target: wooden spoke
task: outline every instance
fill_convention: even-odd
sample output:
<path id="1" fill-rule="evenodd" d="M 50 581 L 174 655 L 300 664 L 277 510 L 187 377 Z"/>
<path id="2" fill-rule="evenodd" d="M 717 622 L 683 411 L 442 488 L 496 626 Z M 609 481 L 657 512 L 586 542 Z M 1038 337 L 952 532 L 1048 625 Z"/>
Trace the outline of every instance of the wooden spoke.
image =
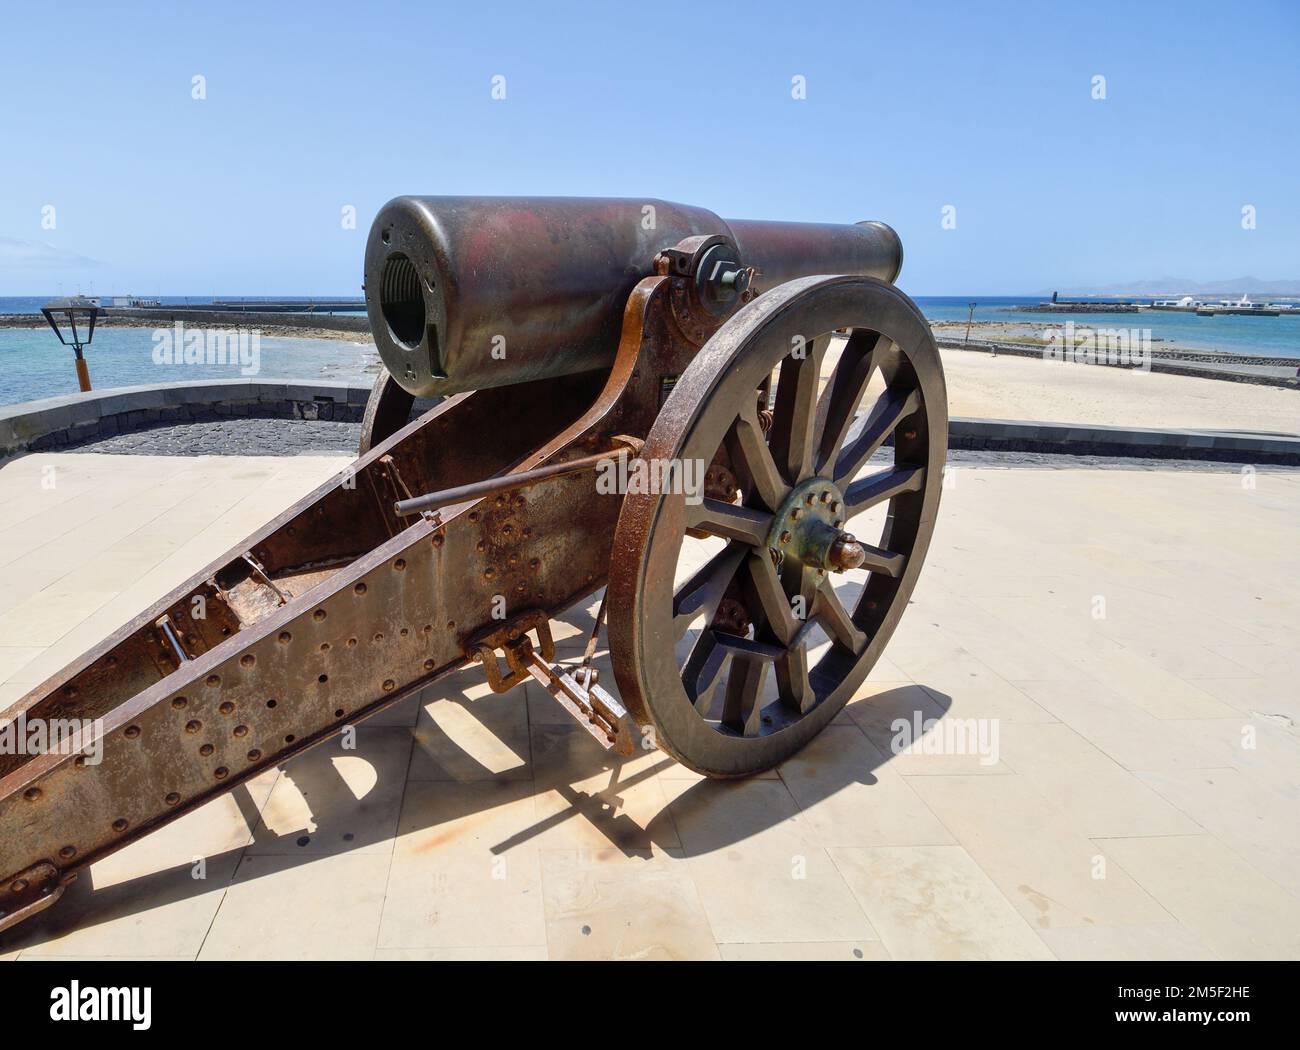
<path id="1" fill-rule="evenodd" d="M 716 632 L 706 628 L 694 646 L 683 670 L 682 679 L 687 696 L 700 716 L 706 718 L 712 706 L 718 684 L 723 680 L 723 668 L 730 656 L 729 650 L 718 644 Z"/>
<path id="2" fill-rule="evenodd" d="M 782 646 L 790 646 L 802 623 L 794 616 L 788 597 L 770 557 L 764 552 L 750 554 L 747 560 L 747 574 L 742 577 L 742 589 L 747 605 L 753 610 L 760 610 L 768 625 Z"/>
<path id="3" fill-rule="evenodd" d="M 859 434 L 837 457 L 833 473 L 833 480 L 842 485 L 857 475 L 904 418 L 913 413 L 920 407 L 920 396 L 915 390 L 905 392 L 887 390 L 878 402 L 874 405 Z"/>
<path id="4" fill-rule="evenodd" d="M 793 615 L 800 626 L 813 619 L 815 607 L 817 590 L 821 579 L 816 569 L 807 566 L 794 559 L 786 559 L 779 573 L 780 579 Z"/>
<path id="5" fill-rule="evenodd" d="M 707 497 L 699 504 L 686 504 L 687 526 L 716 536 L 739 541 L 754 547 L 766 547 L 767 537 L 772 525 L 773 514 L 767 511 L 731 504 Z"/>
<path id="6" fill-rule="evenodd" d="M 854 653 L 860 652 L 866 643 L 866 636 L 855 624 L 836 594 L 830 580 L 824 580 L 818 592 L 817 619 L 835 642 Z"/>
<path id="7" fill-rule="evenodd" d="M 737 658 L 733 660 L 727 683 L 722 719 L 723 724 L 747 737 L 754 737 L 761 734 L 763 687 L 769 665 L 767 661 L 751 658 Z"/>
<path id="8" fill-rule="evenodd" d="M 810 710 L 816 701 L 816 695 L 810 680 L 808 656 L 807 629 L 805 624 L 795 642 L 775 664 L 779 694 L 782 702 L 802 714 Z"/>
<path id="9" fill-rule="evenodd" d="M 768 446 L 765 435 L 758 420 L 756 403 L 744 408 L 732 427 L 726 441 L 728 453 L 735 468 L 743 491 L 756 497 L 773 513 L 779 508 L 789 492 L 790 486 L 783 478 Z"/>
<path id="10" fill-rule="evenodd" d="M 703 614 L 707 619 L 712 617 L 747 552 L 743 545 L 732 543 L 717 554 L 689 579 L 674 595 L 673 602 L 675 641 L 682 638 L 693 621 Z"/>
<path id="11" fill-rule="evenodd" d="M 861 568 L 871 572 L 875 572 L 893 578 L 901 576 L 907 559 L 903 554 L 887 550 L 864 543 L 862 546 L 866 553 L 866 559 Z"/>
<path id="12" fill-rule="evenodd" d="M 849 431 L 876 364 L 879 337 L 877 333 L 859 329 L 853 331 L 841 354 L 827 391 L 822 400 L 823 417 L 820 428 L 820 438 L 816 462 L 816 472 L 821 475 L 835 463 Z"/>
<path id="13" fill-rule="evenodd" d="M 829 341 L 829 334 L 807 342 L 802 357 L 789 356 L 781 364 L 777 387 L 772 428 L 769 437 L 772 456 L 788 482 L 794 484 L 812 474 L 815 425 L 816 421 L 820 367 Z"/>
<path id="14" fill-rule="evenodd" d="M 925 468 L 905 468 L 880 471 L 853 483 L 844 491 L 846 518 L 863 512 L 902 493 L 922 491 L 925 481 Z"/>

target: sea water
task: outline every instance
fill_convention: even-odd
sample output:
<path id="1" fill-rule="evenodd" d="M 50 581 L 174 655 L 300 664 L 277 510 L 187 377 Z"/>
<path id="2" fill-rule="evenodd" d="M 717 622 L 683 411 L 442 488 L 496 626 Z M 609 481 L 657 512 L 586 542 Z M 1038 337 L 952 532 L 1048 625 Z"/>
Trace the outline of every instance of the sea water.
<path id="1" fill-rule="evenodd" d="M 965 321 L 972 301 L 976 302 L 974 320 L 1042 326 L 1072 320 L 1079 326 L 1151 329 L 1153 343 L 1235 353 L 1300 358 L 1300 317 L 1198 316 L 1192 314 L 1149 311 L 1133 314 L 1058 313 L 1042 314 L 1016 312 L 1015 306 L 1037 304 L 1041 297 L 917 297 L 918 305 L 928 320 Z M 99 327 L 85 353 L 95 389 L 145 384 L 246 377 L 240 363 L 159 363 L 157 333 L 173 328 L 163 321 L 155 328 Z M 73 393 L 78 390 L 71 348 L 61 345 L 48 326 L 30 329 L 0 328 L 0 405 Z M 375 353 L 366 340 L 261 336 L 256 379 L 335 379 L 370 384 Z M 0 313 L 38 313 L 44 298 L 0 298 Z M 199 305 L 210 300 L 163 297 L 163 303 Z M 241 327 L 241 316 L 232 313 L 228 327 Z"/>
<path id="2" fill-rule="evenodd" d="M 350 381 L 362 386 L 373 382 L 373 365 L 377 358 L 369 339 L 361 335 L 326 339 L 259 335 L 255 365 L 250 369 L 248 349 L 241 355 L 204 354 L 204 362 L 188 362 L 159 351 L 175 342 L 175 327 L 161 320 L 156 327 L 98 327 L 84 352 L 94 389 L 218 379 L 317 379 Z M 44 320 L 39 328 L 0 328 L 0 405 L 77 393 L 78 389 L 72 348 L 61 344 Z M 44 299 L 0 298 L 0 313 L 38 313 Z M 190 332 L 229 328 L 254 330 L 235 312 L 226 325 L 193 324 L 186 327 Z M 163 300 L 171 305 L 179 300 Z"/>
<path id="3" fill-rule="evenodd" d="M 1028 313 L 1015 310 L 1019 306 L 1036 305 L 1044 301 L 1043 297 L 916 297 L 916 303 L 929 321 L 966 322 L 971 302 L 975 302 L 974 320 L 1044 327 L 1072 320 L 1077 327 L 1149 329 L 1155 347 L 1166 345 L 1202 350 L 1241 354 L 1300 358 L 1300 315 L 1275 317 L 1230 315 L 1203 317 L 1190 313 L 1146 310 L 1135 313 L 1106 313 L 1074 312 Z"/>

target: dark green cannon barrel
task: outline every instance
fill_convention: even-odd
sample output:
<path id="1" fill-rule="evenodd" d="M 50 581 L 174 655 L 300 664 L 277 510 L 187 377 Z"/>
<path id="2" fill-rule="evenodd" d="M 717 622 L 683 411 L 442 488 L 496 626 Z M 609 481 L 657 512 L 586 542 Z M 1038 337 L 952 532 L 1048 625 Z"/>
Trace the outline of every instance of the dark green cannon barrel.
<path id="1" fill-rule="evenodd" d="M 902 248 L 895 231 L 878 221 L 846 225 L 723 220 L 708 210 L 656 200 L 584 198 L 406 197 L 396 198 L 381 209 L 370 231 L 365 258 L 366 299 L 372 331 L 385 366 L 403 387 L 417 396 L 442 395 L 610 367 L 616 351 L 626 299 L 638 281 L 652 274 L 655 254 L 692 235 L 727 234 L 738 245 L 742 263 L 760 271 L 755 286 L 762 292 L 794 278 L 816 274 L 856 274 L 894 281 L 901 266 Z"/>

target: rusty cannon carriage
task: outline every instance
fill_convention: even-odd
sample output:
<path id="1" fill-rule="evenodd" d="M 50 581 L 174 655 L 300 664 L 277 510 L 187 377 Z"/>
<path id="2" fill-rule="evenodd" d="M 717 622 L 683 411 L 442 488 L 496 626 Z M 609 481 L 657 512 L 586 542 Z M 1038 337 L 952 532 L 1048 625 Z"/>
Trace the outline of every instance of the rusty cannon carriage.
<path id="1" fill-rule="evenodd" d="M 1 714 L 3 720 L 86 725 L 79 747 L 0 756 L 0 929 L 45 908 L 89 864 L 472 661 L 498 692 L 535 680 L 604 746 L 625 753 L 653 746 L 708 777 L 744 777 L 784 761 L 830 722 L 867 675 L 900 619 L 921 568 L 936 517 L 946 452 L 947 406 L 941 363 L 927 322 L 895 284 L 902 248 L 890 227 L 723 220 L 706 210 L 656 200 L 398 197 L 373 222 L 364 262 L 370 326 L 385 366 L 366 409 L 359 459 Z M 606 588 L 582 663 L 557 664 L 550 620 Z M 600 680 L 591 659 L 604 622 L 615 683 Z M 441 399 L 412 420 L 417 397 Z"/>

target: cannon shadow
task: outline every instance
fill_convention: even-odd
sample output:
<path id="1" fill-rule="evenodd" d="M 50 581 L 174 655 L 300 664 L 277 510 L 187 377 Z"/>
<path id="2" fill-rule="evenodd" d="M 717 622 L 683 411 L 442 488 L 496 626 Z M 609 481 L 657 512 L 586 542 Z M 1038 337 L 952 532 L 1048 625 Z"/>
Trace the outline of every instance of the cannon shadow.
<path id="1" fill-rule="evenodd" d="M 890 687 L 849 705 L 803 753 L 764 777 L 767 783 L 782 783 L 792 767 L 817 749 L 816 776 L 800 776 L 791 809 L 741 804 L 741 793 L 755 780 L 720 781 L 698 778 L 656 750 L 624 758 L 604 750 L 539 690 L 492 694 L 481 689 L 481 677 L 473 669 L 446 677 L 409 702 L 421 708 L 417 726 L 358 727 L 355 750 L 342 752 L 328 741 L 281 767 L 275 786 L 288 779 L 310 809 L 310 826 L 278 831 L 267 825 L 270 783 L 256 780 L 229 793 L 246 827 L 239 844 L 174 863 L 177 848 L 155 870 L 114 881 L 94 866 L 71 885 L 56 905 L 0 937 L 0 951 L 10 952 L 37 947 L 77 931 L 157 912 L 152 921 L 169 922 L 164 909 L 202 895 L 223 892 L 239 874 L 240 882 L 263 877 L 241 862 L 258 853 L 276 863 L 257 866 L 265 874 L 386 843 L 400 835 L 416 835 L 481 814 L 503 800 L 500 792 L 448 792 L 457 805 L 440 811 L 441 820 L 413 819 L 405 797 L 418 763 L 437 763 L 435 775 L 419 778 L 422 788 L 498 785 L 508 798 L 544 799 L 531 823 L 510 835 L 483 843 L 491 856 L 530 844 L 570 821 L 586 821 L 593 848 L 615 848 L 632 860 L 669 848 L 687 857 L 727 848 L 787 820 L 793 808 L 806 812 L 853 784 L 877 784 L 877 771 L 893 757 L 886 730 L 895 721 L 946 715 L 952 699 L 929 689 L 920 705 L 916 685 Z M 490 728 L 512 709 L 523 714 L 526 743 L 517 765 L 491 770 L 455 742 L 427 712 L 436 704 L 462 721 L 471 718 Z M 391 820 L 370 819 L 332 763 L 342 754 L 385 772 L 372 782 L 364 794 L 398 792 Z M 641 786 L 658 777 L 665 787 L 662 804 L 630 813 L 623 803 Z M 409 760 L 400 779 L 384 749 L 400 734 L 410 734 Z M 143 851 L 132 867 L 148 867 L 149 836 L 127 849 Z M 561 649 L 560 659 L 580 659 L 582 635 Z M 421 853 L 433 870 L 438 868 L 437 846 Z M 583 614 L 576 611 L 569 621 L 583 631 Z M 205 878 L 194 877 L 201 861 Z M 208 805 L 230 805 L 219 798 Z"/>

